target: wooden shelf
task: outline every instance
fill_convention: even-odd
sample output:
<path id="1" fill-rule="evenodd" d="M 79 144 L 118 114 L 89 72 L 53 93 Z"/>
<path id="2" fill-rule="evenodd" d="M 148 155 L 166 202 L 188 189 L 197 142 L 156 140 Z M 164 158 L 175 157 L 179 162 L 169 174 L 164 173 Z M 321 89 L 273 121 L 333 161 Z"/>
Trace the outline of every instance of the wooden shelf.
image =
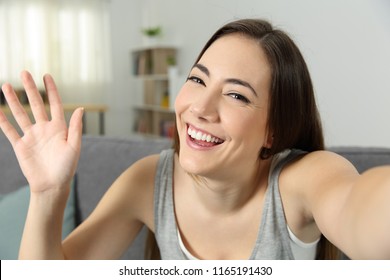
<path id="1" fill-rule="evenodd" d="M 87 133 L 86 128 L 87 128 L 86 121 L 86 115 L 91 112 L 98 113 L 99 121 L 99 134 L 103 135 L 105 132 L 105 114 L 108 110 L 108 106 L 103 104 L 91 104 L 81 103 L 79 104 L 76 103 L 72 104 L 63 104 L 63 107 L 64 113 L 71 113 L 78 108 L 82 107 L 84 108 L 83 123 L 83 134 Z M 0 110 L 6 114 L 10 114 L 12 113 L 10 109 L 7 105 L 0 105 Z M 31 114 L 31 110 L 30 106 L 26 104 L 27 105 L 23 105 L 24 110 L 28 113 Z M 48 103 L 45 106 L 47 112 L 50 112 L 50 108 Z"/>
<path id="2" fill-rule="evenodd" d="M 138 105 L 134 106 L 134 109 L 139 110 L 151 111 L 163 113 L 175 113 L 174 109 L 168 108 L 163 107 L 155 105 L 150 105 L 144 104 L 142 105 Z"/>
<path id="3" fill-rule="evenodd" d="M 143 75 L 136 75 L 135 77 L 138 79 L 144 80 L 159 81 L 167 81 L 168 79 L 168 75 L 166 74 L 147 74 Z"/>
<path id="4" fill-rule="evenodd" d="M 158 47 L 150 47 L 133 50 L 131 57 L 132 57 L 133 73 L 135 78 L 142 81 L 143 88 L 142 92 L 143 98 L 143 104 L 137 105 L 133 107 L 136 118 L 133 131 L 136 133 L 149 136 L 153 135 L 157 137 L 173 137 L 175 117 L 175 112 L 169 105 L 169 84 L 168 69 L 170 61 L 176 60 L 176 49 L 173 47 L 156 46 Z"/>

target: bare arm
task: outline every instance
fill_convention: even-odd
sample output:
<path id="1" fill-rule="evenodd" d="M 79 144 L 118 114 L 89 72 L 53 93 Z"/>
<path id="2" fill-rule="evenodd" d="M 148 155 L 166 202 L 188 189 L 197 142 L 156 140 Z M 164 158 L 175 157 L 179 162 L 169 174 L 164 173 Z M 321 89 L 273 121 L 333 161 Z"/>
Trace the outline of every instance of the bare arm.
<path id="1" fill-rule="evenodd" d="M 65 255 L 71 259 L 119 259 L 133 241 L 144 224 L 152 230 L 154 230 L 153 196 L 154 192 L 154 178 L 158 155 L 153 155 L 140 160 L 127 169 L 113 184 L 106 193 L 90 216 L 74 231 L 65 239 L 63 244 Z"/>
<path id="2" fill-rule="evenodd" d="M 144 223 L 153 230 L 153 203 L 154 175 L 158 156 L 151 156 L 139 161 L 127 170 L 114 182 L 90 217 L 62 242 L 61 238 L 63 214 L 70 191 L 69 187 L 71 179 L 74 175 L 80 153 L 82 124 L 81 120 L 83 110 L 79 109 L 73 113 L 68 129 L 65 122 L 62 104 L 53 80 L 49 75 L 45 76 L 44 81 L 50 104 L 51 120 L 47 115 L 40 95 L 30 74 L 23 71 L 22 78 L 29 100 L 35 121 L 34 125 L 19 102 L 10 84 L 4 84 L 3 89 L 7 101 L 14 116 L 23 133 L 19 135 L 17 131 L 8 121 L 4 114 L 0 110 L 0 126 L 12 145 L 22 170 L 30 185 L 30 203 L 19 254 L 20 259 L 118 259 L 134 239 Z"/>
<path id="3" fill-rule="evenodd" d="M 353 166 L 346 160 L 336 155 L 321 151 L 318 155 L 309 155 L 304 164 L 306 170 L 311 168 L 311 172 L 305 172 L 310 175 L 307 186 L 307 206 L 311 211 L 318 226 L 325 236 L 351 258 L 358 259 L 390 259 L 390 167 L 377 167 L 359 175 Z"/>
<path id="4" fill-rule="evenodd" d="M 341 236 L 349 236 L 342 241 L 346 246 L 345 251 L 351 258 L 362 259 L 390 259 L 390 167 L 378 167 L 369 170 L 357 178 L 352 187 L 345 204 L 340 214 L 344 225 L 340 228 L 346 233 Z"/>

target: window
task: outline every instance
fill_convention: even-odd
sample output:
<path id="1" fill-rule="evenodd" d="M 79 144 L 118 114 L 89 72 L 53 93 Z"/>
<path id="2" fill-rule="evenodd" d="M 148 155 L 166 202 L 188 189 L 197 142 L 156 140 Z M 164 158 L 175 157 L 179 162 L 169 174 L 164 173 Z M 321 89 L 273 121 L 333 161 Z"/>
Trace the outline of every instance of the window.
<path id="1" fill-rule="evenodd" d="M 104 92 L 111 80 L 111 74 L 109 16 L 109 2 L 104 0 L 3 0 L 0 3 L 0 82 L 10 82 L 16 86 L 20 86 L 19 73 L 24 69 L 29 70 L 34 76 L 39 87 L 43 87 L 41 80 L 42 74 L 49 73 L 53 75 L 61 92 L 64 101 L 77 102 L 102 101 Z"/>

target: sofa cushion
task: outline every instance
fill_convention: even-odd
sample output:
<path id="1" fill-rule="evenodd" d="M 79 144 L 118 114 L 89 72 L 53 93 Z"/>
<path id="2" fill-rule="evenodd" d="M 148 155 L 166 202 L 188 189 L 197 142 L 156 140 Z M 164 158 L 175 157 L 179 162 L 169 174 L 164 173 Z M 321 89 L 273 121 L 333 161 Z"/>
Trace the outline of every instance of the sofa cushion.
<path id="1" fill-rule="evenodd" d="M 4 195 L 0 195 L 0 259 L 7 260 L 17 259 L 25 221 L 29 204 L 30 191 L 28 184 L 14 191 Z M 65 211 L 63 224 L 62 237 L 64 238 L 74 229 L 76 224 L 75 219 L 75 185 L 72 183 L 71 191 Z"/>
<path id="2" fill-rule="evenodd" d="M 4 135 L 0 129 L 0 178 L 1 178 L 0 185 L 0 194 L 5 194 L 14 191 L 19 188 L 28 184 L 19 166 L 17 159 L 13 150 L 12 146 L 8 140 Z"/>

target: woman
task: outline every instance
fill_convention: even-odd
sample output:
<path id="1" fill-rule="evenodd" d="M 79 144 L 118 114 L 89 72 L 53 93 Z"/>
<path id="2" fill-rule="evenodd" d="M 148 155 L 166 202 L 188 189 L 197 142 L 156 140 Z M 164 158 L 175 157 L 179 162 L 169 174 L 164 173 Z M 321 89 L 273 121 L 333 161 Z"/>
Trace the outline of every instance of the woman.
<path id="1" fill-rule="evenodd" d="M 22 79 L 28 95 L 36 123 L 32 125 L 9 84 L 3 85 L 3 90 L 16 120 L 24 134 L 22 138 L 1 113 L 0 126 L 12 144 L 22 169 L 29 182 L 31 190 L 30 205 L 20 251 L 20 258 L 59 259 L 118 259 L 134 239 L 142 226 L 146 225 L 155 235 L 162 259 L 299 259 L 334 258 L 335 254 L 327 239 L 352 258 L 390 258 L 390 204 L 390 167 L 377 168 L 360 175 L 349 162 L 337 155 L 323 150 L 323 137 L 308 70 L 298 49 L 285 33 L 274 29 L 266 21 L 247 19 L 229 23 L 216 32 L 200 54 L 178 96 L 175 104 L 177 133 L 175 148 L 142 159 L 126 170 L 112 185 L 89 218 L 61 243 L 61 221 L 69 191 L 69 183 L 75 171 L 80 151 L 82 109 L 77 109 L 72 116 L 68 130 L 65 123 L 61 103 L 53 80 L 48 74 L 43 78 L 49 99 L 52 119 L 48 118 L 33 80 L 27 72 L 22 72 Z"/>

